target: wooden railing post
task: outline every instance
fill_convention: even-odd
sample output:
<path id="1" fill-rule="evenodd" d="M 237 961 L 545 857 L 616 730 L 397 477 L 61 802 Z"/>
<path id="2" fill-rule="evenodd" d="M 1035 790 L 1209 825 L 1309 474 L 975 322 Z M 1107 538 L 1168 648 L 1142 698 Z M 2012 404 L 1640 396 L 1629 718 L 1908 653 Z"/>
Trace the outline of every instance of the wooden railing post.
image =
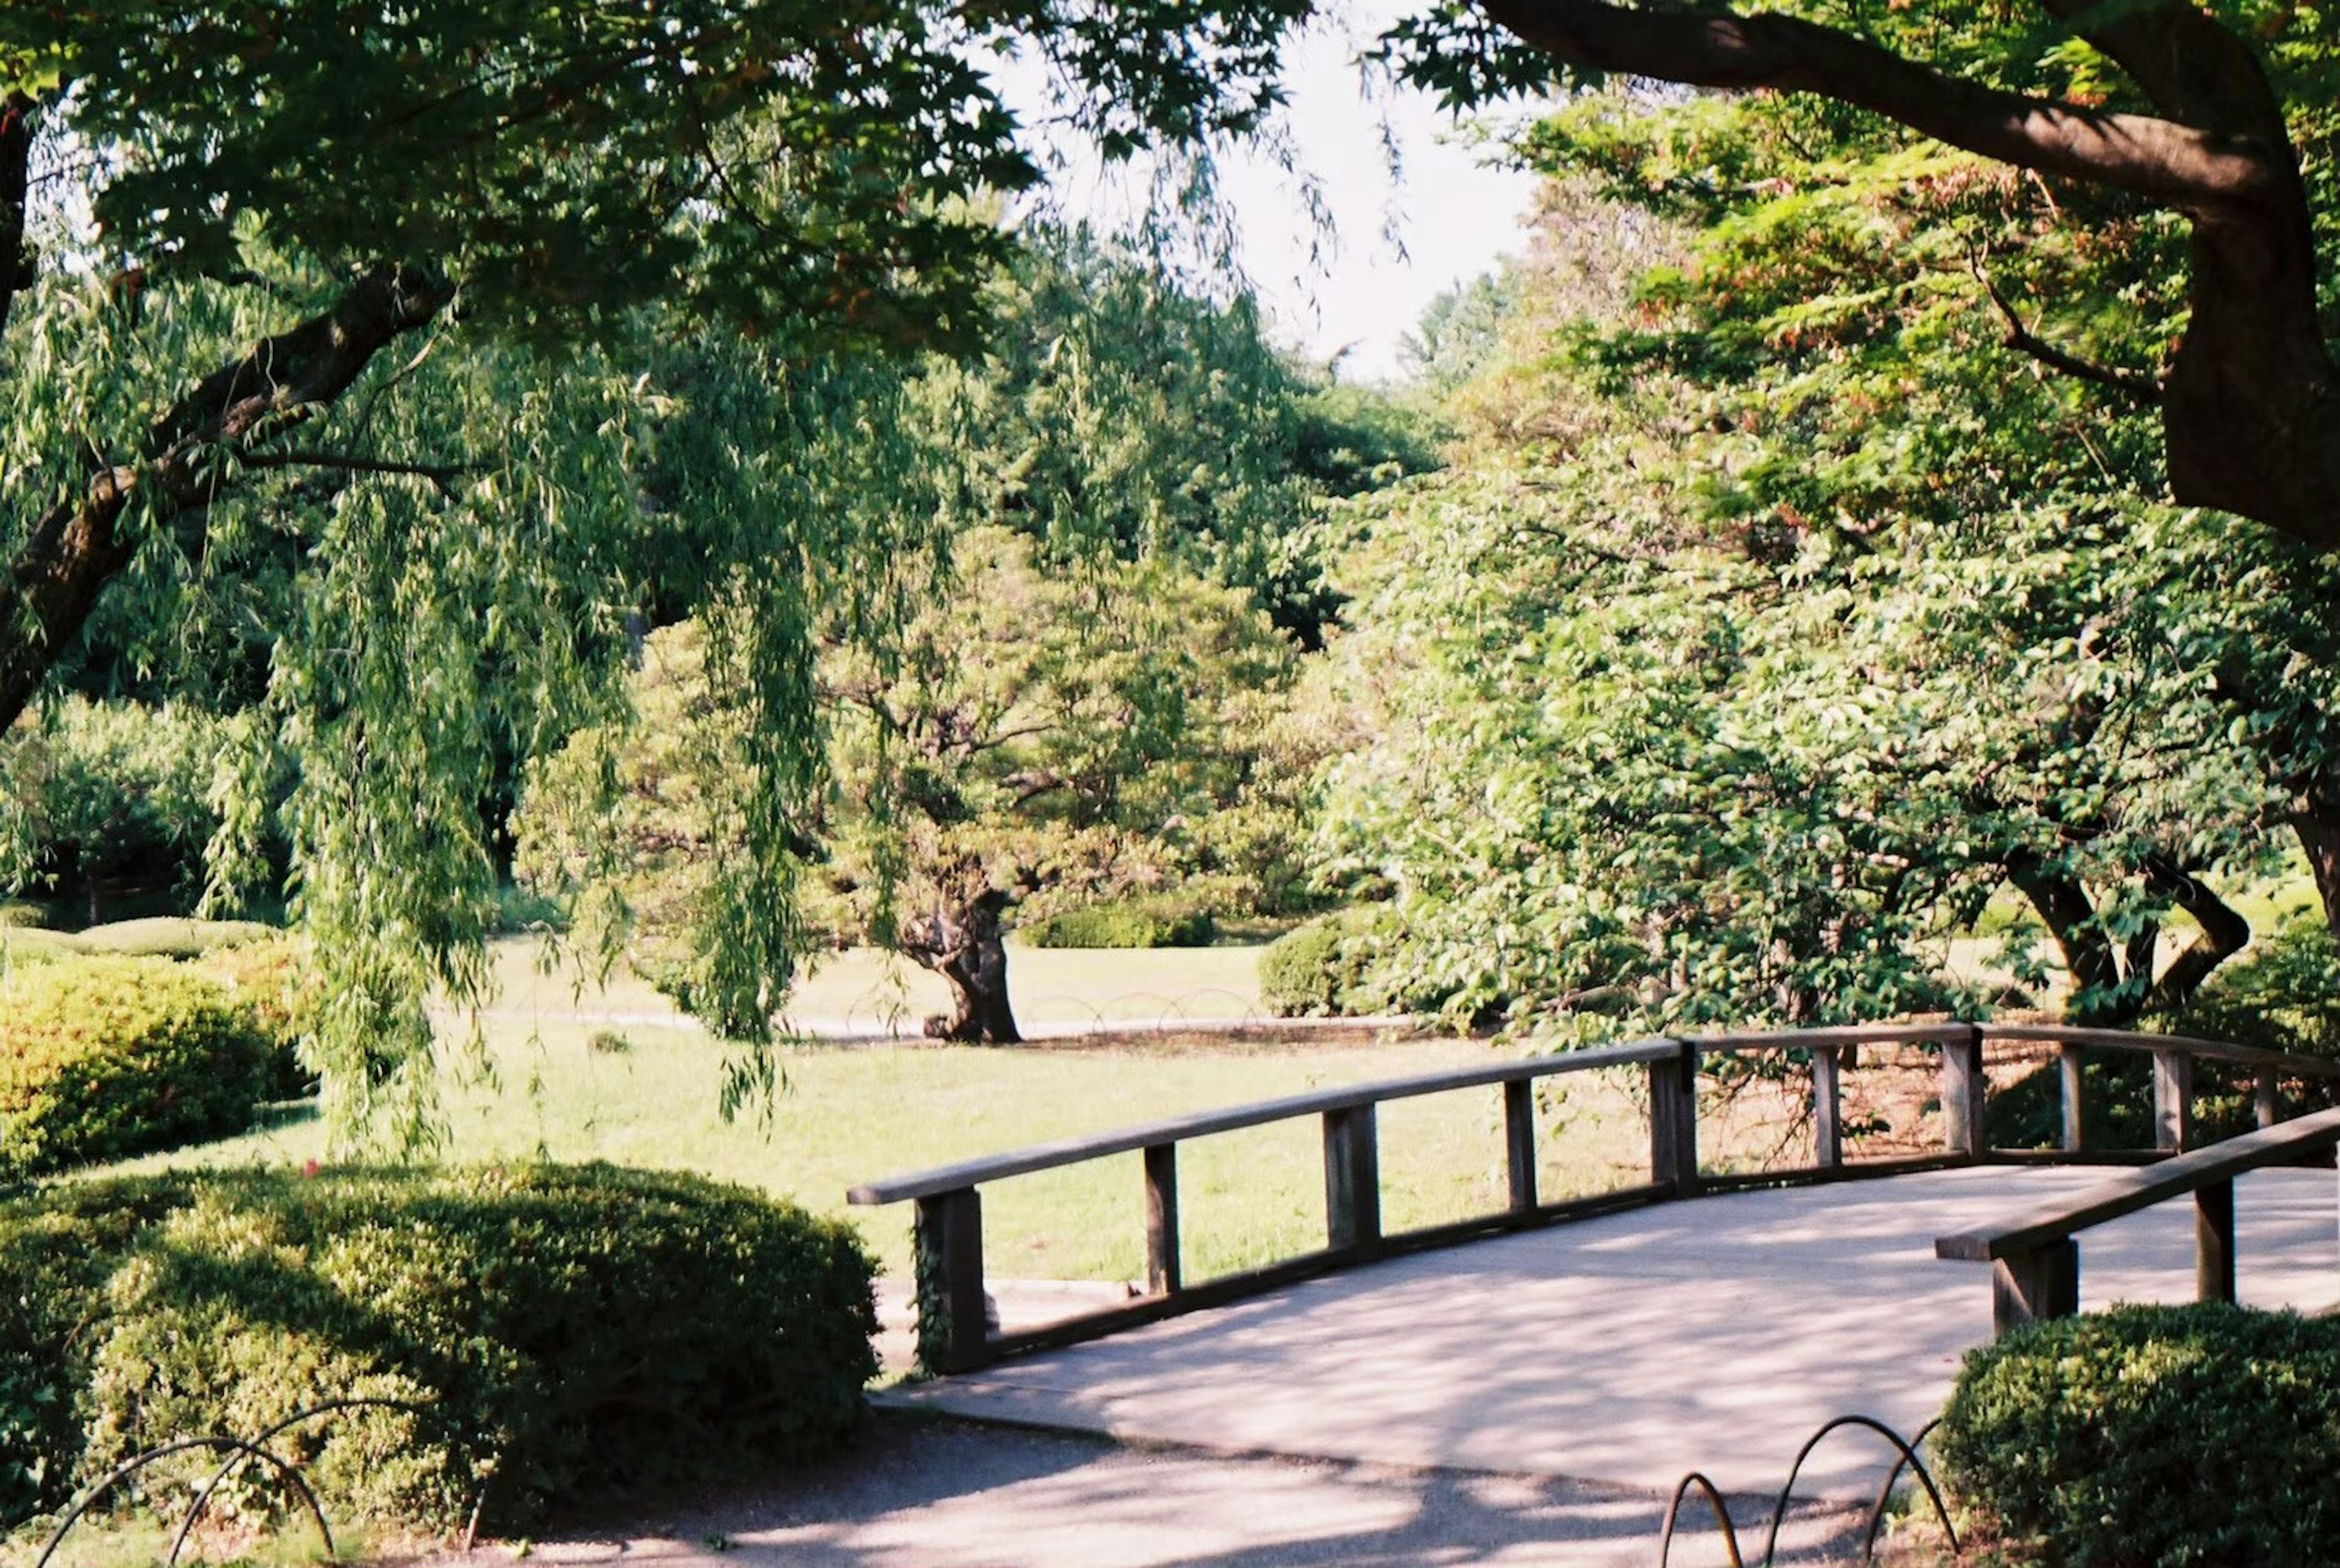
<path id="1" fill-rule="evenodd" d="M 2235 1241 L 2235 1185 L 2232 1178 L 2203 1186 L 2196 1190 L 2197 1262 L 2197 1299 L 2234 1303 L 2236 1298 L 2236 1263 Z"/>
<path id="2" fill-rule="evenodd" d="M 2261 1128 L 2272 1127 L 2281 1120 L 2281 1108 L 2279 1082 L 2273 1067 L 2263 1066 L 2256 1069 L 2255 1083 L 2255 1107 L 2256 1126 Z"/>
<path id="3" fill-rule="evenodd" d="M 1510 1208 L 1515 1214 L 1532 1214 L 1538 1205 L 1538 1184 L 1534 1086 L 1530 1079 L 1514 1079 L 1502 1084 Z"/>
<path id="4" fill-rule="evenodd" d="M 1696 1113 L 1698 1052 L 1694 1046 L 1683 1042 L 1675 1057 L 1650 1060 L 1647 1066 L 1650 1098 L 1652 1182 L 1671 1188 L 1677 1197 L 1695 1196 L 1700 1183 Z"/>
<path id="5" fill-rule="evenodd" d="M 1815 1165 L 1827 1170 L 1841 1166 L 1843 1160 L 1841 1092 L 1842 1055 L 1836 1047 L 1821 1046 L 1811 1050 L 1812 1101 L 1815 1138 Z"/>
<path id="6" fill-rule="evenodd" d="M 1994 1261 L 1993 1313 L 1995 1336 L 2003 1336 L 2024 1324 L 2077 1314 L 2078 1308 L 2079 1258 L 2077 1242 L 2067 1237 L 2045 1243 L 2037 1248 Z"/>
<path id="7" fill-rule="evenodd" d="M 1943 1115 L 1945 1147 L 1950 1152 L 1978 1160 L 1987 1148 L 1984 1118 L 1986 1086 L 1980 1030 L 1969 1029 L 1965 1038 L 1942 1043 L 1940 1049 L 1940 1102 Z"/>
<path id="8" fill-rule="evenodd" d="M 2166 1151 L 2182 1151 L 2193 1146 L 2193 1057 L 2183 1049 L 2166 1048 L 2155 1050 L 2154 1097 L 2157 1148 Z"/>
<path id="9" fill-rule="evenodd" d="M 1165 1295 L 1177 1292 L 1183 1286 L 1176 1170 L 1176 1146 L 1175 1143 L 1147 1146 L 1143 1153 L 1146 1203 L 1147 1276 L 1149 1295 Z"/>
<path id="10" fill-rule="evenodd" d="M 914 1225 L 919 1361 L 928 1372 L 947 1374 L 978 1368 L 990 1361 L 979 1194 L 974 1187 L 961 1187 L 917 1198 Z"/>
<path id="11" fill-rule="evenodd" d="M 1375 1107 L 1372 1103 L 1324 1113 L 1324 1149 L 1328 1245 L 1335 1252 L 1371 1250 L 1378 1245 L 1381 1234 Z"/>
<path id="12" fill-rule="evenodd" d="M 2067 1042 L 2058 1047 L 2062 1117 L 2062 1148 L 2067 1152 L 2085 1152 L 2088 1146 L 2083 1047 Z"/>

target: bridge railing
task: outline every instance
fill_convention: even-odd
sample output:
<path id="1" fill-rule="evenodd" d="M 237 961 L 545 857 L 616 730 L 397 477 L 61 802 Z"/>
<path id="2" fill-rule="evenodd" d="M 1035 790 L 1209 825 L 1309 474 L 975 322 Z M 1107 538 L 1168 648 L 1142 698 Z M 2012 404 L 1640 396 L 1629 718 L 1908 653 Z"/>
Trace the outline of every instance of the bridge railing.
<path id="1" fill-rule="evenodd" d="M 2104 1223 L 2186 1195 L 2196 1199 L 2196 1295 L 2204 1301 L 2236 1300 L 2235 1177 L 2249 1170 L 2299 1162 L 2340 1147 L 2340 1107 L 2237 1136 L 2111 1178 L 2072 1196 L 2053 1201 L 1992 1228 L 1938 1238 L 1938 1257 L 1993 1263 L 1994 1331 L 2001 1335 L 2028 1321 L 2076 1314 L 2079 1307 L 2079 1234 Z"/>
<path id="2" fill-rule="evenodd" d="M 1148 1123 L 868 1183 L 849 1189 L 855 1206 L 913 1201 L 920 1362 L 936 1373 L 966 1372 L 1027 1349 L 1072 1342 L 1238 1298 L 1358 1262 L 1460 1240 L 1733 1187 L 1878 1176 L 2001 1158 L 2165 1158 L 2192 1143 L 2196 1059 L 2219 1060 L 2250 1069 L 2260 1125 L 2279 1120 L 2284 1079 L 2340 1078 L 2340 1064 L 2215 1041 L 2096 1029 L 1945 1023 L 1729 1033 L 1686 1038 L 1664 1037 L 1342 1087 Z M 1137 1300 L 1035 1329 L 997 1333 L 987 1323 L 981 1189 L 990 1182 L 1142 1152 L 1147 1289 Z M 1325 1217 L 1324 1246 L 1238 1273 L 1190 1282 L 1184 1265 L 1179 1222 L 1178 1146 L 1212 1135 L 1306 1118 L 1321 1121 Z M 1500 1089 L 1507 1181 L 1502 1206 L 1454 1222 L 1394 1233 L 1383 1229 L 1376 1108 L 1385 1102 L 1489 1087 Z M 1648 1180 L 1592 1196 L 1548 1201 L 1539 1192 L 1535 1086 L 1544 1079 L 1621 1067 L 1644 1075 L 1648 1126 Z M 1812 1143 L 1809 1164 L 1750 1174 L 1712 1175 L 1700 1166 L 1698 1084 L 1703 1057 L 1794 1054 L 1810 1061 Z M 1873 1045 L 1929 1048 L 1938 1054 L 1939 1153 L 1848 1159 L 1842 1085 L 1848 1054 Z M 2064 1146 L 2049 1151 L 1993 1151 L 1985 1130 L 1985 1046 L 1995 1041 L 2047 1043 L 2060 1053 Z M 2088 1050 L 2150 1053 L 2155 1060 L 2156 1150 L 2122 1152 L 2092 1148 L 2082 1059 Z"/>

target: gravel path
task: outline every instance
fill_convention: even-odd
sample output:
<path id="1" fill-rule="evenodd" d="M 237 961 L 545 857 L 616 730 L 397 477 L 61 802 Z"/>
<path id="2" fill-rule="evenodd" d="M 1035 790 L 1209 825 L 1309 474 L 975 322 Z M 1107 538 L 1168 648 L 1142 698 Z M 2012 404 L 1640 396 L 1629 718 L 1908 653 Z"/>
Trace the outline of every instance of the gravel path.
<path id="1" fill-rule="evenodd" d="M 1093 1437 L 880 1412 L 852 1453 L 808 1473 L 723 1494 L 631 1504 L 621 1515 L 565 1523 L 526 1549 L 530 1564 L 658 1563 L 660 1568 L 1443 1568 L 1454 1564 L 1642 1568 L 1655 1562 L 1661 1498 L 1551 1479 L 1208 1453 L 1188 1448 L 1125 1445 Z M 1842 1561 L 1862 1521 L 1841 1509 L 1803 1509 L 1790 1526 L 1782 1563 Z M 1710 1522 L 1688 1528 L 1671 1560 L 1680 1568 L 1704 1568 L 1728 1560 Z M 1749 1500 L 1737 1507 L 1754 1556 L 1770 1504 Z M 519 1554 L 510 1546 L 482 1546 L 469 1562 L 499 1564 Z"/>

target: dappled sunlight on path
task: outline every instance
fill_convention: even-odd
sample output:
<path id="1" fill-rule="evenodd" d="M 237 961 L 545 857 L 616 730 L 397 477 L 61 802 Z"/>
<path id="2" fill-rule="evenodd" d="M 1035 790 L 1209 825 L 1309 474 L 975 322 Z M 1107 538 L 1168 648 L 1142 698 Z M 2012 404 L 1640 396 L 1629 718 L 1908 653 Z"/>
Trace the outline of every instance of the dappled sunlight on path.
<path id="1" fill-rule="evenodd" d="M 1404 1465 L 1506 1470 L 1661 1489 L 1695 1467 L 1733 1492 L 1777 1487 L 1802 1440 L 1835 1414 L 1863 1413 L 1911 1434 L 1939 1411 L 1963 1352 L 1989 1335 L 1990 1275 L 1986 1266 L 1935 1260 L 1932 1240 L 2093 1184 L 2099 1170 L 1978 1167 L 1849 1186 L 1740 1194 L 1645 1209 L 1380 1264 L 1073 1349 L 1027 1358 L 897 1395 L 933 1408 L 1210 1446 Z M 2241 1295 L 2254 1305 L 2321 1308 L 2340 1300 L 2340 1260 L 2330 1171 L 2257 1172 L 2239 1183 Z M 2177 1204 L 2114 1223 L 2084 1237 L 2083 1300 L 2186 1300 L 2193 1291 L 2192 1208 Z M 1882 1446 L 1847 1433 L 1819 1450 L 1806 1473 L 1812 1489 L 1848 1498 L 1871 1494 L 1887 1463 Z"/>
<path id="2" fill-rule="evenodd" d="M 1490 1564 L 1515 1568 L 1641 1568 L 1653 1559 L 1661 1501 L 1617 1489 L 1514 1475 L 1412 1471 L 1346 1463 L 1218 1455 L 1182 1449 L 1130 1449 L 1081 1436 L 895 1420 L 841 1462 L 720 1501 L 651 1511 L 652 1523 L 554 1532 L 564 1538 L 533 1544 L 529 1561 L 563 1567 L 623 1562 L 685 1568 L 1421 1568 L 1439 1564 Z M 1782 1563 L 1822 1562 L 1844 1544 L 1855 1522 L 1840 1511 L 1803 1510 L 1789 1528 Z M 1699 1531 L 1679 1545 L 1674 1561 L 1683 1568 L 1722 1562 L 1719 1542 Z M 1769 1510 L 1750 1500 L 1733 1512 L 1750 1524 Z"/>

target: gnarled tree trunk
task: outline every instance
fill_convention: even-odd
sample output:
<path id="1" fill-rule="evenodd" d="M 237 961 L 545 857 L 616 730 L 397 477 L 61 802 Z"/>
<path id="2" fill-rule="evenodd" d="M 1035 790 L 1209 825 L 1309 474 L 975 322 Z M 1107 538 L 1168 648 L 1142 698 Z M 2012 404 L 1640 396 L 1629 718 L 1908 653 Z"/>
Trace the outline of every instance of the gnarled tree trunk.
<path id="1" fill-rule="evenodd" d="M 997 888 L 988 888 L 956 906 L 938 901 L 931 915 L 904 930 L 901 951 L 937 974 L 952 987 L 953 1013 L 931 1017 L 925 1021 L 925 1034 L 935 1038 L 999 1045 L 1020 1043 L 1023 1038 L 1015 1020 L 1007 989 L 1007 960 L 1000 920 L 1010 897 Z"/>

